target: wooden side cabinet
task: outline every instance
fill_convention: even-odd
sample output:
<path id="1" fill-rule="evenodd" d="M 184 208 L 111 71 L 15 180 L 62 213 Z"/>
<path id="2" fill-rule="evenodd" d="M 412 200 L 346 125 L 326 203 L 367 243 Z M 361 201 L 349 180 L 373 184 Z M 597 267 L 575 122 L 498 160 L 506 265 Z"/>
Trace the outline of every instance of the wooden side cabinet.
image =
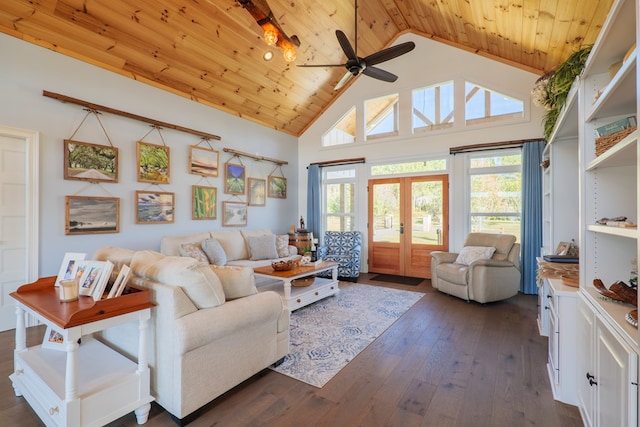
<path id="1" fill-rule="evenodd" d="M 16 347 L 14 353 L 14 371 L 10 376 L 16 395 L 24 397 L 47 426 L 102 426 L 134 410 L 140 425 L 147 421 L 150 408 L 150 402 L 154 400 L 150 393 L 150 375 L 147 360 L 147 327 L 152 305 L 147 290 L 134 290 L 129 294 L 107 300 L 95 301 L 90 297 L 82 297 L 77 301 L 60 303 L 54 287 L 55 277 L 49 277 L 21 287 L 11 295 L 16 301 L 17 326 L 16 331 Z M 139 358 L 137 364 L 90 336 L 95 332 L 128 322 L 138 322 L 140 331 L 139 342 Z M 51 330 L 58 334 L 55 341 L 26 348 L 25 312 L 47 325 L 46 341 Z"/>

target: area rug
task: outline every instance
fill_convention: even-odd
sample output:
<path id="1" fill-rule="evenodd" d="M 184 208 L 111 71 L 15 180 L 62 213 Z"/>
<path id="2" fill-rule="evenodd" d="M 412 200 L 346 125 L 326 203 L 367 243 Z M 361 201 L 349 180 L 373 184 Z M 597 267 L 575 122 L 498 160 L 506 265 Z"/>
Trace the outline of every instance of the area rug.
<path id="1" fill-rule="evenodd" d="M 338 295 L 324 299 L 291 313 L 290 330 L 290 352 L 279 366 L 271 368 L 276 371 L 316 387 L 321 388 L 335 375 L 422 297 L 423 293 L 393 289 L 372 285 L 340 283 L 341 289 Z"/>
<path id="2" fill-rule="evenodd" d="M 384 274 L 380 274 L 370 278 L 369 280 L 400 284 L 407 285 L 416 286 L 426 279 L 404 276 L 392 275 Z"/>

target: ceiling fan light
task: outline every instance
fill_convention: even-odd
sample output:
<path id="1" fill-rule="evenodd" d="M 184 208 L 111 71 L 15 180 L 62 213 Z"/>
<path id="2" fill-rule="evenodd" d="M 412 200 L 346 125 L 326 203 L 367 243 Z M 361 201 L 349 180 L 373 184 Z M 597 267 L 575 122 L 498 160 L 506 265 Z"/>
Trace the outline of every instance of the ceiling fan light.
<path id="1" fill-rule="evenodd" d="M 286 62 L 293 62 L 296 58 L 296 50 L 293 44 L 287 42 L 281 44 L 281 47 L 283 51 L 283 56 Z"/>
<path id="2" fill-rule="evenodd" d="M 263 25 L 264 32 L 263 37 L 264 41 L 267 45 L 272 46 L 276 44 L 279 36 L 278 31 L 271 23 L 267 23 Z"/>

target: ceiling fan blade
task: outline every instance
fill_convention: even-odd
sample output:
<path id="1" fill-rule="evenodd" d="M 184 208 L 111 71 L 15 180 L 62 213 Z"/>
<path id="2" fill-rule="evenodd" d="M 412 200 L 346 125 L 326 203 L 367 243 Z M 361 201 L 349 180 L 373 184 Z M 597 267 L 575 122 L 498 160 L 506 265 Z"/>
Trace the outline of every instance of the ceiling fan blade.
<path id="1" fill-rule="evenodd" d="M 334 90 L 338 90 L 342 88 L 353 76 L 353 74 L 352 73 L 348 71 L 348 72 L 344 74 L 344 75 L 334 88 Z"/>
<path id="2" fill-rule="evenodd" d="M 353 59 L 358 60 L 357 56 L 348 39 L 344 33 L 340 30 L 336 30 L 336 36 L 339 42 L 341 47 L 348 59 Z"/>
<path id="3" fill-rule="evenodd" d="M 401 44 L 384 49 L 381 51 L 371 54 L 364 58 L 365 63 L 369 66 L 378 64 L 392 59 L 409 52 L 415 48 L 415 42 L 406 42 Z"/>
<path id="4" fill-rule="evenodd" d="M 391 73 L 376 67 L 367 67 L 361 72 L 370 77 L 380 80 L 388 82 L 395 82 L 398 77 Z"/>

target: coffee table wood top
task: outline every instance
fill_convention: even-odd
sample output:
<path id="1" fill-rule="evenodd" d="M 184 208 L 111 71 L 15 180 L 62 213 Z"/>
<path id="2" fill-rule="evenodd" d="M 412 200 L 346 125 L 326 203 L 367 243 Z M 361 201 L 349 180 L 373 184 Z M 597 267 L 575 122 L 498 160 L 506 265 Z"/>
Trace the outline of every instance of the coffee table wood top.
<path id="1" fill-rule="evenodd" d="M 339 265 L 338 263 L 334 262 L 323 261 L 322 263 L 317 266 L 310 265 L 308 266 L 300 265 L 297 267 L 290 270 L 282 271 L 278 271 L 274 270 L 271 266 L 267 266 L 254 268 L 254 273 L 260 274 L 283 278 L 290 278 L 296 276 L 309 275 L 335 267 Z"/>

